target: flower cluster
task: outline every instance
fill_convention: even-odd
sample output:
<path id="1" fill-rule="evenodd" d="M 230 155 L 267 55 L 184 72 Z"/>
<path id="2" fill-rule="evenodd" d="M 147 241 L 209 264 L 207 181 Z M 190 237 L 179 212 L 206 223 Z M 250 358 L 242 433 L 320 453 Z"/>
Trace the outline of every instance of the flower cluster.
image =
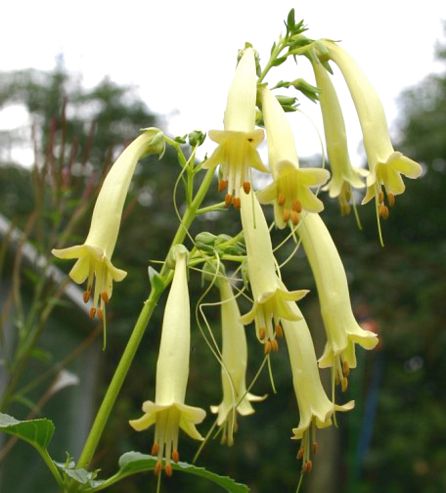
<path id="1" fill-rule="evenodd" d="M 129 421 L 132 428 L 139 431 L 155 426 L 152 455 L 156 456 L 156 474 L 164 470 L 169 477 L 179 459 L 178 438 L 180 428 L 193 439 L 204 440 L 196 427 L 207 415 L 203 409 L 185 404 L 189 372 L 191 325 L 188 279 L 191 266 L 214 266 L 209 285 L 218 289 L 221 327 L 221 345 L 213 338 L 212 350 L 220 365 L 222 393 L 221 403 L 211 407 L 225 444 L 233 445 L 238 416 L 254 414 L 253 404 L 266 398 L 252 393 L 248 378 L 248 347 L 245 331 L 252 323 L 265 363 L 276 355 L 281 337 L 286 341 L 299 418 L 291 438 L 301 441 L 298 453 L 304 473 L 311 471 L 316 429 L 332 426 L 336 412 L 353 410 L 354 401 L 336 403 L 337 384 L 343 392 L 347 391 L 349 371 L 357 366 L 356 345 L 371 351 L 378 343 L 377 335 L 359 325 L 353 313 L 346 273 L 333 240 L 320 214 L 325 207 L 319 192 L 328 190 L 329 197 L 337 197 L 343 214 L 348 213 L 353 202 L 352 190 L 365 189 L 364 204 L 375 198 L 378 217 L 387 218 L 388 208 L 405 189 L 401 174 L 414 179 L 421 174 L 421 166 L 392 148 L 382 105 L 376 93 L 350 56 L 336 43 L 327 40 L 313 41 L 303 38 L 297 24 L 287 22 L 288 55 L 303 54 L 310 60 L 317 87 L 299 83 L 301 90 L 319 99 L 331 172 L 321 167 L 302 167 L 299 162 L 293 130 L 285 110 L 293 108 L 290 101 L 276 96 L 264 81 L 265 72 L 261 72 L 255 51 L 250 45 L 242 51 L 228 95 L 223 130 L 210 130 L 207 135 L 218 145 L 201 166 L 195 166 L 195 148 L 189 160 L 183 159 L 188 200 L 195 189 L 191 180 L 201 168 L 208 169 L 207 178 L 218 168 L 218 190 L 226 191 L 225 206 L 233 205 L 242 231 L 235 237 L 205 233 L 197 236 L 189 254 L 182 242 L 204 196 L 202 184 L 194 199 L 190 200 L 169 254 L 172 263 L 165 262 L 160 274 L 151 272 L 152 289 L 161 292 L 172 282 L 164 311 L 157 365 L 155 399 L 142 404 L 143 416 Z M 69 275 L 77 284 L 86 281 L 85 302 L 92 298 L 91 317 L 104 318 L 105 305 L 112 296 L 112 281 L 121 281 L 127 273 L 111 264 L 125 198 L 137 161 L 147 153 L 162 154 L 168 139 L 158 129 L 146 129 L 119 157 L 104 182 L 93 212 L 90 231 L 84 244 L 52 251 L 57 257 L 78 259 Z M 275 255 L 264 204 L 272 204 L 275 227 L 281 229 L 290 228 L 289 238 L 300 241 L 314 277 L 326 338 L 323 354 L 317 359 L 310 331 L 297 302 L 309 294 L 308 289 L 287 288 Z M 352 165 L 348 154 L 347 135 L 340 103 L 331 80 L 329 61 L 338 66 L 348 85 L 360 119 L 368 163 L 368 171 Z M 319 369 L 331 368 L 333 385 L 329 397 L 322 386 Z M 234 281 L 228 274 L 228 262 L 235 262 L 244 282 L 234 290 Z M 270 182 L 257 188 L 252 168 L 269 176 Z M 263 161 L 258 150 L 266 134 L 268 164 Z M 239 302 L 245 296 L 250 305 L 242 316 Z M 282 59 L 276 58 L 268 66 L 280 65 Z M 207 210 L 221 210 L 221 204 L 217 204 Z M 289 87 L 295 83 L 284 83 L 276 87 Z"/>

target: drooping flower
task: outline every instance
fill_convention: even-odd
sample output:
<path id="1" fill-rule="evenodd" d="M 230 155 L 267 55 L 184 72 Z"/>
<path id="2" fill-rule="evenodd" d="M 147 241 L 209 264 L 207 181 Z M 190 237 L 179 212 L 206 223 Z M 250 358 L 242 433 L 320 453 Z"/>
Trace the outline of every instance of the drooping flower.
<path id="1" fill-rule="evenodd" d="M 94 207 L 89 232 L 84 244 L 60 249 L 53 249 L 52 253 L 57 257 L 63 259 L 78 259 L 68 275 L 75 282 L 82 285 L 87 279 L 87 287 L 83 297 L 86 303 L 93 293 L 93 306 L 90 311 L 91 319 L 96 315 L 102 320 L 105 305 L 112 296 L 113 281 L 119 282 L 123 280 L 127 273 L 123 270 L 116 268 L 111 261 L 118 235 L 123 207 L 130 183 L 138 161 L 144 156 L 150 154 L 162 154 L 165 146 L 162 132 L 155 128 L 147 128 L 122 153 L 113 165 L 105 178 Z"/>
<path id="2" fill-rule="evenodd" d="M 232 84 L 229 91 L 224 119 L 224 130 L 210 130 L 209 137 L 219 145 L 202 167 L 211 168 L 221 164 L 222 178 L 219 183 L 219 191 L 228 190 L 225 199 L 227 207 L 232 203 L 236 207 L 240 206 L 239 192 L 242 186 L 246 193 L 251 189 L 249 173 L 251 167 L 264 172 L 268 171 L 262 162 L 257 150 L 258 145 L 262 142 L 264 135 L 263 130 L 255 129 L 257 80 L 254 49 L 246 48 L 237 66 Z"/>
<path id="3" fill-rule="evenodd" d="M 142 406 L 144 414 L 141 418 L 129 421 L 130 425 L 137 431 L 141 431 L 155 424 L 155 436 L 151 453 L 159 458 L 154 472 L 159 473 L 162 468 L 163 458 L 165 462 L 165 471 L 168 476 L 172 474 L 171 458 L 175 462 L 179 461 L 178 444 L 179 427 L 195 440 L 204 440 L 195 425 L 201 422 L 207 413 L 202 409 L 184 404 L 189 372 L 190 342 L 190 308 L 187 278 L 187 250 L 181 245 L 176 248 L 174 255 L 176 260 L 174 275 L 165 308 L 156 373 L 156 385 L 155 402 L 145 401 Z"/>
<path id="4" fill-rule="evenodd" d="M 278 276 L 268 226 L 261 207 L 254 193 L 241 194 L 241 218 L 247 254 L 248 275 L 254 301 L 252 309 L 241 318 L 243 324 L 248 324 L 254 321 L 258 340 L 264 344 L 265 353 L 269 353 L 272 350 L 277 350 L 278 346 L 276 335 L 281 334 L 280 321 L 285 320 L 297 320 L 299 316 L 294 307 L 289 301 L 297 301 L 307 294 L 307 290 L 288 291 Z"/>
<path id="5" fill-rule="evenodd" d="M 332 177 L 326 187 L 331 198 L 338 197 L 342 214 L 350 213 L 350 204 L 351 188 L 360 189 L 366 187 L 362 179 L 368 174 L 366 170 L 352 167 L 349 155 L 345 125 L 339 101 L 334 87 L 326 70 L 321 63 L 316 57 L 312 57 L 311 61 L 316 80 L 317 86 L 319 90 L 319 99 L 323 120 L 324 129 L 328 158 L 330 164 Z"/>
<path id="6" fill-rule="evenodd" d="M 268 88 L 264 87 L 262 91 L 262 109 L 267 135 L 269 162 L 273 176 L 273 182 L 263 190 L 257 193 L 260 203 L 273 203 L 276 226 L 283 229 L 290 221 L 294 225 L 298 224 L 302 210 L 317 212 L 323 210 L 323 204 L 310 189 L 324 184 L 329 177 L 329 171 L 319 168 L 300 168 L 292 132 L 283 110 L 280 104 Z"/>
<path id="7" fill-rule="evenodd" d="M 395 200 L 395 195 L 402 194 L 405 188 L 401 175 L 414 179 L 421 175 L 422 169 L 418 163 L 405 156 L 401 153 L 394 150 L 390 138 L 383 106 L 378 95 L 364 74 L 350 55 L 335 42 L 323 40 L 322 44 L 327 53 L 326 54 L 340 69 L 349 89 L 360 121 L 370 173 L 367 178 L 367 193 L 363 200 L 365 204 L 375 196 L 377 208 L 381 217 L 387 217 L 389 212 L 385 204 L 383 188 L 387 196 L 388 204 L 392 206 Z"/>
<path id="8" fill-rule="evenodd" d="M 212 413 L 218 413 L 217 422 L 218 426 L 223 426 L 222 442 L 230 446 L 234 443 L 233 435 L 237 428 L 236 412 L 245 417 L 255 412 L 250 402 L 261 401 L 267 396 L 256 396 L 246 391 L 246 375 L 248 354 L 245 329 L 240 320 L 240 312 L 229 279 L 223 276 L 218 278 L 216 282 L 220 292 L 221 308 L 222 352 L 222 362 L 221 375 L 223 391 L 223 401 L 217 406 L 211 406 Z"/>
<path id="9" fill-rule="evenodd" d="M 333 367 L 336 378 L 345 390 L 348 382 L 347 378 L 350 368 L 356 368 L 355 343 L 366 349 L 373 349 L 378 343 L 378 337 L 372 332 L 361 328 L 354 317 L 352 310 L 346 274 L 339 254 L 328 230 L 319 215 L 310 213 L 305 215 L 298 229 L 298 233 L 301 240 L 315 280 L 319 298 L 321 313 L 326 333 L 327 340 L 323 354 L 319 360 L 320 368 Z"/>
<path id="10" fill-rule="evenodd" d="M 301 440 L 298 457 L 303 459 L 303 470 L 309 472 L 312 466 L 310 457 L 312 451 L 316 446 L 316 428 L 324 428 L 332 425 L 332 417 L 335 411 L 348 411 L 354 407 L 354 400 L 342 405 L 337 405 L 328 398 L 320 379 L 314 347 L 307 324 L 299 310 L 296 306 L 301 318 L 296 321 L 283 320 L 283 329 L 288 350 L 293 379 L 293 384 L 298 405 L 300 421 L 298 426 L 293 429 L 293 439 Z"/>

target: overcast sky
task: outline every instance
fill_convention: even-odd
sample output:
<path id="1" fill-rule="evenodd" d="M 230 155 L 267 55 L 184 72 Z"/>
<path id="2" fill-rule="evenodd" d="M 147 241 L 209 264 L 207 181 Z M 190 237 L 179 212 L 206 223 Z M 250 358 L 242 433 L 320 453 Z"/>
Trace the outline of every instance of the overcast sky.
<path id="1" fill-rule="evenodd" d="M 53 68 L 58 55 L 63 53 L 66 69 L 82 75 L 84 84 L 91 86 L 107 76 L 116 82 L 135 86 L 139 94 L 153 111 L 166 115 L 171 133 L 181 134 L 197 128 L 204 130 L 221 127 L 227 92 L 233 73 L 238 48 L 249 40 L 260 53 L 261 59 L 266 60 L 272 43 L 283 30 L 283 21 L 291 7 L 295 8 L 297 18 L 303 18 L 309 28 L 309 37 L 327 37 L 339 40 L 358 62 L 382 97 L 389 121 L 393 124 L 397 115 L 396 99 L 403 89 L 416 83 L 429 73 L 440 68 L 434 64 L 434 44 L 443 38 L 443 22 L 446 18 L 446 3 L 442 0 L 426 0 L 421 3 L 404 0 L 272 0 L 228 0 L 221 2 L 210 0 L 152 0 L 101 1 L 12 0 L 3 2 L 0 35 L 0 70 L 4 71 L 32 67 L 49 70 Z M 316 130 L 301 130 L 309 125 L 307 116 L 294 116 L 290 119 L 295 124 L 298 152 L 308 155 L 320 151 Z M 339 81 L 339 90 L 345 101 L 347 123 L 350 128 L 350 147 L 357 152 L 360 136 L 354 112 L 343 86 Z M 287 72 L 278 74 L 277 80 L 288 75 L 293 79 L 309 73 L 304 62 L 297 67 L 290 63 Z M 303 104 L 302 112 L 320 125 L 312 104 Z M 14 114 L 3 114 L 0 123 L 1 128 L 14 124 Z"/>

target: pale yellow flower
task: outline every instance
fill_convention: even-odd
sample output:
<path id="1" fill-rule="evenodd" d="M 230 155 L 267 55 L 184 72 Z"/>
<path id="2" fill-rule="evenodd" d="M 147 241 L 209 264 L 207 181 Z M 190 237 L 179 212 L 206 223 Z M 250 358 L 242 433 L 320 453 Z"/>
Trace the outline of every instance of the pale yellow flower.
<path id="1" fill-rule="evenodd" d="M 378 344 L 378 338 L 373 332 L 362 329 L 357 322 L 353 314 L 350 299 L 348 284 L 344 268 L 338 252 L 329 232 L 319 214 L 306 214 L 297 230 L 299 234 L 315 280 L 319 298 L 321 313 L 326 333 L 327 340 L 323 354 L 319 360 L 319 367 L 333 367 L 337 380 L 346 388 L 349 369 L 356 367 L 355 343 L 366 349 L 372 349 Z"/>
<path id="2" fill-rule="evenodd" d="M 321 43 L 327 51 L 327 56 L 334 61 L 341 71 L 350 91 L 360 121 L 370 173 L 367 179 L 367 193 L 363 201 L 364 204 L 375 197 L 379 213 L 383 217 L 388 217 L 388 209 L 385 204 L 383 188 L 386 193 L 389 205 L 393 205 L 396 195 L 404 193 L 405 187 L 401 175 L 414 179 L 421 175 L 422 169 L 418 163 L 400 153 L 395 151 L 391 142 L 383 106 L 378 95 L 364 74 L 350 55 L 334 42 L 325 40 Z"/>
<path id="3" fill-rule="evenodd" d="M 189 372 L 190 340 L 190 306 L 187 279 L 187 250 L 180 245 L 175 252 L 176 261 L 174 275 L 166 303 L 162 327 L 160 347 L 157 364 L 155 402 L 145 401 L 142 407 L 144 414 L 141 418 L 129 421 L 130 425 L 137 431 L 141 431 L 155 424 L 155 436 L 151 454 L 159 457 L 155 472 L 159 473 L 162 468 L 162 460 L 165 459 L 165 469 L 167 476 L 172 474 L 171 458 L 177 463 L 179 459 L 178 446 L 179 427 L 191 437 L 197 440 L 204 440 L 194 425 L 203 421 L 206 413 L 203 409 L 185 404 L 185 397 Z"/>
<path id="4" fill-rule="evenodd" d="M 268 88 L 264 87 L 262 91 L 262 109 L 267 135 L 269 162 L 274 179 L 273 183 L 257 194 L 260 203 L 273 203 L 276 226 L 283 229 L 290 221 L 294 226 L 298 223 L 302 210 L 317 212 L 323 210 L 323 204 L 310 189 L 324 184 L 329 177 L 329 171 L 319 168 L 300 168 L 292 132 L 283 110 L 280 104 Z"/>
<path id="5" fill-rule="evenodd" d="M 246 48 L 237 66 L 232 84 L 229 91 L 224 119 L 224 130 L 213 130 L 209 131 L 209 137 L 219 145 L 202 167 L 211 168 L 220 164 L 222 177 L 219 183 L 219 191 L 227 190 L 225 201 L 228 207 L 231 203 L 236 207 L 240 206 L 239 192 L 242 186 L 247 193 L 251 189 L 249 171 L 251 167 L 264 172 L 268 171 L 262 162 L 257 150 L 258 145 L 262 142 L 264 135 L 263 130 L 255 128 L 257 80 L 254 49 Z"/>
<path id="6" fill-rule="evenodd" d="M 348 213 L 350 210 L 350 204 L 351 188 L 360 189 L 366 187 L 362 178 L 368 175 L 366 170 L 352 167 L 348 150 L 346 130 L 341 108 L 335 89 L 326 70 L 317 58 L 312 58 L 311 61 L 313 68 L 319 93 L 319 99 L 323 120 L 324 129 L 328 158 L 330 165 L 332 177 L 326 187 L 329 193 L 329 196 L 333 198 L 338 197 L 342 213 Z"/>
<path id="7" fill-rule="evenodd" d="M 223 391 L 223 401 L 217 406 L 211 406 L 212 413 L 218 413 L 217 422 L 218 426 L 223 426 L 222 443 L 226 443 L 230 447 L 234 441 L 233 435 L 237 428 L 236 412 L 245 417 L 255 412 L 250 402 L 262 401 L 267 396 L 256 396 L 246 391 L 246 375 L 248 354 L 245 329 L 240 320 L 240 312 L 229 280 L 225 277 L 219 277 L 216 282 L 220 291 L 221 309 L 222 353 L 222 362 L 221 375 Z"/>
<path id="8" fill-rule="evenodd" d="M 84 296 L 84 301 L 88 302 L 93 291 L 93 306 L 90 311 L 91 318 L 96 316 L 103 319 L 103 311 L 105 304 L 112 296 L 113 281 L 122 281 L 127 273 L 123 270 L 116 268 L 111 261 L 118 235 L 123 207 L 130 183 L 138 161 L 144 156 L 151 153 L 162 154 L 165 146 L 162 132 L 155 128 L 147 128 L 122 153 L 113 165 L 105 178 L 94 207 L 89 233 L 83 244 L 61 249 L 53 249 L 52 252 L 56 257 L 64 259 L 78 259 L 69 274 L 74 282 L 81 284 L 87 280 L 87 286 Z"/>
<path id="9" fill-rule="evenodd" d="M 315 436 L 316 428 L 324 428 L 332 425 L 332 417 L 336 411 L 348 411 L 354 407 L 355 402 L 351 401 L 343 405 L 337 405 L 328 398 L 320 379 L 315 352 L 309 329 L 305 320 L 297 307 L 300 317 L 299 321 L 283 321 L 283 329 L 288 349 L 293 379 L 293 384 L 299 410 L 299 425 L 293 429 L 293 439 L 300 439 L 301 443 L 298 457 L 302 458 L 304 471 L 311 471 L 311 462 L 310 458 L 312 449 L 316 446 Z"/>
<path id="10" fill-rule="evenodd" d="M 307 290 L 288 291 L 278 276 L 269 230 L 261 207 L 254 193 L 241 194 L 241 218 L 247 253 L 248 276 L 254 301 L 252 309 L 240 318 L 245 325 L 254 321 L 258 340 L 264 344 L 264 348 L 266 353 L 277 349 L 276 335 L 281 333 L 280 321 L 285 320 L 296 320 L 300 317 L 289 301 L 297 301 L 307 294 Z"/>

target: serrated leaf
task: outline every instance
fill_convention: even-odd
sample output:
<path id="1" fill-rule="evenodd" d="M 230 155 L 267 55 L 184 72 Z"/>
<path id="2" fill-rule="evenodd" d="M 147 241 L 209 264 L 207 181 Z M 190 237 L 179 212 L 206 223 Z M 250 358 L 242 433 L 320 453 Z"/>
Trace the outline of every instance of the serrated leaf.
<path id="1" fill-rule="evenodd" d="M 27 442 L 34 447 L 41 450 L 46 450 L 52 438 L 55 428 L 53 422 L 48 419 L 44 418 L 20 421 L 6 414 L 0 413 L 0 430 L 6 433 L 14 436 Z"/>
<path id="2" fill-rule="evenodd" d="M 220 486 L 230 493 L 249 493 L 249 488 L 245 485 L 241 484 L 226 476 L 222 476 L 212 472 L 202 467 L 198 467 L 187 463 L 180 462 L 178 463 L 172 463 L 173 470 L 198 476 L 208 480 Z M 155 457 L 137 452 L 127 452 L 120 457 L 119 462 L 120 469 L 115 477 L 121 479 L 130 475 L 153 470 L 154 469 L 158 459 Z"/>

